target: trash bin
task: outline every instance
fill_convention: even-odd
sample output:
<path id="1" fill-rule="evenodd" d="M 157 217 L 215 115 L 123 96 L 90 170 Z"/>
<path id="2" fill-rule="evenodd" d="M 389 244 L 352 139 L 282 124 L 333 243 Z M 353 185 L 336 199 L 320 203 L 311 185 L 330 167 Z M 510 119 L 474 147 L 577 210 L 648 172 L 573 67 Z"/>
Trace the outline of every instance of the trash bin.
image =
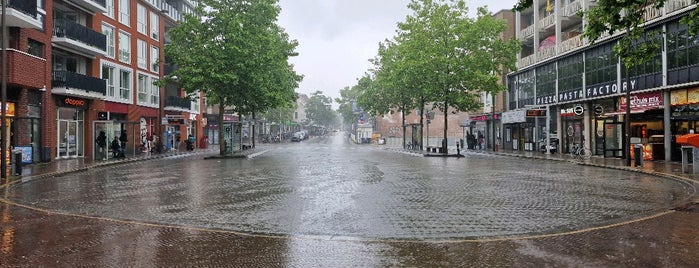
<path id="1" fill-rule="evenodd" d="M 634 147 L 634 163 L 636 167 L 642 167 L 643 165 L 643 145 L 641 144 L 635 144 Z"/>
<path id="2" fill-rule="evenodd" d="M 22 150 L 16 149 L 12 151 L 13 155 L 12 156 L 12 164 L 13 172 L 11 172 L 15 175 L 22 175 Z"/>

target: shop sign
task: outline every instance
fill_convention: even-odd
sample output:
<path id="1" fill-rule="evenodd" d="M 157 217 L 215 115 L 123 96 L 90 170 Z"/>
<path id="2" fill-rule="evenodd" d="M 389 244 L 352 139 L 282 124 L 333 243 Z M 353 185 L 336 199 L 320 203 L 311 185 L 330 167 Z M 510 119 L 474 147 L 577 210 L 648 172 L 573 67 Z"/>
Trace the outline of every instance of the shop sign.
<path id="1" fill-rule="evenodd" d="M 651 92 L 639 94 L 635 94 L 630 96 L 631 110 L 658 108 L 663 106 L 663 102 L 662 95 L 660 91 Z M 619 110 L 626 110 L 626 97 L 619 97 Z"/>
<path id="2" fill-rule="evenodd" d="M 529 117 L 545 117 L 547 112 L 546 110 L 542 109 L 533 109 L 531 110 L 527 110 L 526 112 L 526 116 Z"/>
<path id="3" fill-rule="evenodd" d="M 546 96 L 538 97 L 536 99 L 536 104 L 539 105 L 543 105 L 550 104 L 558 102 L 557 101 L 556 95 L 548 95 L 550 96 Z"/>
<path id="4" fill-rule="evenodd" d="M 507 111 L 502 113 L 502 122 L 503 124 L 516 123 L 521 123 L 526 122 L 526 110 L 514 110 L 512 111 Z"/>
<path id="5" fill-rule="evenodd" d="M 558 94 L 558 100 L 556 101 L 562 101 L 560 102 L 567 101 L 571 101 L 581 99 L 584 94 L 582 93 L 585 93 L 581 90 L 574 90 L 576 91 L 563 92 Z"/>
<path id="6" fill-rule="evenodd" d="M 224 122 L 235 122 L 239 121 L 239 117 L 234 115 L 228 114 L 224 114 L 223 118 Z"/>
<path id="7" fill-rule="evenodd" d="M 582 105 L 577 105 L 573 107 L 565 108 L 561 109 L 560 114 L 561 116 L 565 117 L 574 116 L 578 116 L 583 115 L 584 111 L 584 109 Z"/>
<path id="8" fill-rule="evenodd" d="M 600 115 L 604 113 L 604 108 L 600 105 L 595 105 L 593 109 L 594 109 L 594 114 L 596 115 Z"/>
<path id="9" fill-rule="evenodd" d="M 60 96 L 62 97 L 58 97 L 58 104 L 59 106 L 68 107 L 80 108 L 84 109 L 87 108 L 87 101 L 84 99 L 72 97 L 64 96 Z"/>
<path id="10" fill-rule="evenodd" d="M 699 103 L 699 88 L 693 88 L 687 90 L 687 102 L 688 104 Z"/>
<path id="11" fill-rule="evenodd" d="M 621 89 L 620 91 L 616 83 L 616 82 L 604 85 L 587 88 L 585 94 L 587 98 L 603 96 L 612 95 L 620 93 L 626 92 L 627 87 L 627 83 L 625 81 L 621 83 Z M 636 80 L 631 80 L 630 83 L 631 87 L 631 91 L 636 90 Z"/>
<path id="12" fill-rule="evenodd" d="M 166 115 L 166 117 L 162 118 L 161 124 L 171 125 L 181 125 L 185 124 L 185 120 L 184 116 L 180 115 Z"/>
<path id="13" fill-rule="evenodd" d="M 485 115 L 480 115 L 478 116 L 472 116 L 470 117 L 470 121 L 487 121 L 487 116 Z"/>
<path id="14" fill-rule="evenodd" d="M 683 89 L 679 90 L 675 90 L 670 92 L 671 104 L 672 106 L 689 104 L 688 103 L 687 94 L 687 89 Z"/>

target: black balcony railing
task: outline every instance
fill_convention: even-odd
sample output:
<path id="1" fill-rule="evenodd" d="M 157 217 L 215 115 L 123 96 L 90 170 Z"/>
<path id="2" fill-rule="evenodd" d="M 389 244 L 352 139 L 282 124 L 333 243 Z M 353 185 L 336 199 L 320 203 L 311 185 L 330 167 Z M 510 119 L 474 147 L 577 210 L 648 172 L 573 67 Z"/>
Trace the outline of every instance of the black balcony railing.
<path id="1" fill-rule="evenodd" d="M 106 50 L 106 36 L 103 34 L 73 21 L 62 19 L 54 19 L 53 35 L 59 37 L 64 37 L 82 42 L 90 46 L 98 48 L 102 50 Z"/>
<path id="2" fill-rule="evenodd" d="M 53 87 L 64 87 L 75 88 L 85 90 L 89 92 L 101 93 L 102 95 L 106 95 L 106 80 L 85 75 L 67 71 L 53 71 L 52 76 L 52 81 Z"/>
<path id="3" fill-rule="evenodd" d="M 168 96 L 165 100 L 165 107 L 176 107 L 181 108 L 186 110 L 190 110 L 191 108 L 191 100 L 187 98 L 183 98 L 174 96 Z"/>
<path id="4" fill-rule="evenodd" d="M 35 19 L 37 18 L 37 1 L 25 0 L 9 0 L 8 7 L 22 12 L 28 15 Z"/>

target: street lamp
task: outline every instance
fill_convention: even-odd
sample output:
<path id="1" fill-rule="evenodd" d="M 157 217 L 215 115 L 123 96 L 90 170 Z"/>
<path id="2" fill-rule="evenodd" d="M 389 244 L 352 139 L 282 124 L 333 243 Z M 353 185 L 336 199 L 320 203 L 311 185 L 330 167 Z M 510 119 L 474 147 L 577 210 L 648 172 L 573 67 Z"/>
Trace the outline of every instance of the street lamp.
<path id="1" fill-rule="evenodd" d="M 1 149 L 0 158 L 0 178 L 5 179 L 7 178 L 7 143 L 7 116 L 6 112 L 7 102 L 7 50 L 6 10 L 7 0 L 2 0 L 2 6 L 0 22 L 1 33 L 0 33 L 2 40 L 0 41 L 2 50 L 1 53 L 1 64 L 0 69 L 2 69 L 1 76 L 1 103 L 0 107 L 1 111 L 0 125 L 2 128 L 0 137 L 1 140 L 0 145 Z"/>

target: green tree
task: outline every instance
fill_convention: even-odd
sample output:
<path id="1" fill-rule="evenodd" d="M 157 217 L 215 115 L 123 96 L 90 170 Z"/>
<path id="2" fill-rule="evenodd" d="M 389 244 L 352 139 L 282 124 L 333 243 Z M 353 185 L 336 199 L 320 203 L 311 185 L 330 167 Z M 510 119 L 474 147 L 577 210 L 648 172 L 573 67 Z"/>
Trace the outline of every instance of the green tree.
<path id="1" fill-rule="evenodd" d="M 337 114 L 332 109 L 332 99 L 324 95 L 322 91 L 317 91 L 312 93 L 308 100 L 305 107 L 306 117 L 311 120 L 313 124 L 326 127 L 326 128 L 331 126 L 335 124 L 337 120 Z"/>
<path id="2" fill-rule="evenodd" d="M 414 68 L 411 64 L 415 62 L 409 50 L 403 54 L 402 50 L 407 46 L 388 40 L 380 44 L 379 48 L 378 55 L 373 61 L 375 68 L 374 72 L 375 76 L 372 87 L 366 87 L 367 91 L 363 94 L 362 103 L 369 107 L 374 107 L 372 111 L 379 115 L 387 113 L 387 110 L 400 112 L 402 120 L 403 145 L 406 146 L 406 126 L 405 118 L 413 109 L 418 108 L 424 111 L 424 91 L 418 86 L 420 81 L 421 72 L 416 72 L 419 68 Z M 423 134 L 420 133 L 420 140 Z"/>
<path id="3" fill-rule="evenodd" d="M 295 101 L 296 97 L 294 90 L 302 79 L 288 62 L 289 57 L 296 54 L 297 42 L 290 40 L 287 34 L 276 23 L 280 10 L 277 0 L 259 0 L 255 1 L 233 0 L 201 0 L 199 5 L 192 14 L 186 14 L 183 21 L 168 32 L 172 43 L 165 46 L 165 54 L 178 68 L 164 80 L 170 80 L 177 76 L 177 83 L 189 94 L 200 91 L 204 93 L 209 104 L 218 104 L 220 108 L 219 119 L 223 121 L 224 108 L 241 115 L 254 114 Z M 222 155 L 226 152 L 223 141 L 219 150 Z M 219 139 L 223 140 L 223 131 L 219 131 Z"/>
<path id="4" fill-rule="evenodd" d="M 336 98 L 335 101 L 339 105 L 338 112 L 342 117 L 344 124 L 352 125 L 359 120 L 359 114 L 355 112 L 354 108 L 357 106 L 357 99 L 360 93 L 356 86 L 350 87 L 346 87 L 340 90 L 340 98 Z M 343 129 L 347 130 L 348 126 Z"/>
<path id="5" fill-rule="evenodd" d="M 408 16 L 405 22 L 399 23 L 396 41 L 402 48 L 401 55 L 412 59 L 407 67 L 413 69 L 405 74 L 421 74 L 415 85 L 423 90 L 426 100 L 445 114 L 443 138 L 447 140 L 448 113 L 473 110 L 480 107 L 479 96 L 484 92 L 494 95 L 506 88 L 499 83 L 503 68 L 515 70 L 516 53 L 520 48 L 518 40 L 501 40 L 500 35 L 507 27 L 505 21 L 494 18 L 485 8 L 479 8 L 476 19 L 467 18 L 468 8 L 463 0 L 414 0 L 408 5 L 415 13 Z"/>

